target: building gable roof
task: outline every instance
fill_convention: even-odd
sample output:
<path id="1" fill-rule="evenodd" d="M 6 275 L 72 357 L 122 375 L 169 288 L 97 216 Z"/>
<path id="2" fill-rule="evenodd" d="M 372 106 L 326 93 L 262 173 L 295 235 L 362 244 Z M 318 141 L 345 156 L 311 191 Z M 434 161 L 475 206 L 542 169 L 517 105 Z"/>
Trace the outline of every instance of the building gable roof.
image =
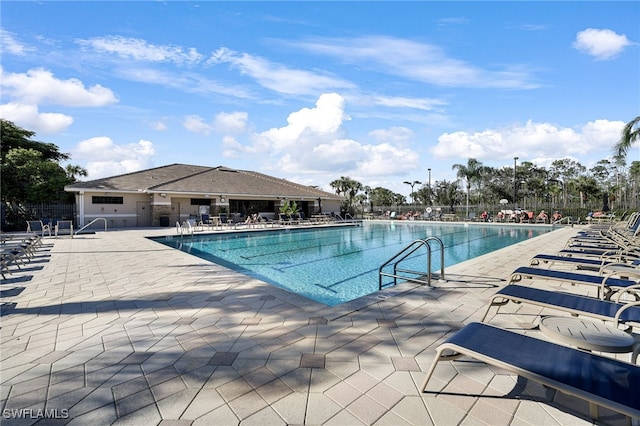
<path id="1" fill-rule="evenodd" d="M 209 167 L 180 164 L 169 165 L 121 175 L 83 182 L 79 182 L 66 186 L 65 190 L 69 192 L 89 191 L 108 192 L 136 192 L 157 193 L 162 192 L 175 194 L 196 195 L 211 195 L 271 197 L 341 199 L 340 196 L 308 186 L 302 185 L 286 180 L 251 171 L 233 169 L 221 166 L 217 167 Z"/>

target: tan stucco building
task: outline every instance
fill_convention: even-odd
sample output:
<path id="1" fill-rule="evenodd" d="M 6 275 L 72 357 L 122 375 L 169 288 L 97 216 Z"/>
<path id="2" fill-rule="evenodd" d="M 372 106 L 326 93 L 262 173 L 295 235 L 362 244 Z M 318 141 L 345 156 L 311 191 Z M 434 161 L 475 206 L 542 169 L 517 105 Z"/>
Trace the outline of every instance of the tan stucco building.
<path id="1" fill-rule="evenodd" d="M 121 228 L 163 226 L 171 226 L 190 218 L 195 218 L 204 213 L 214 215 L 225 213 L 242 217 L 255 213 L 275 214 L 287 201 L 296 203 L 299 209 L 307 216 L 320 212 L 339 212 L 343 198 L 335 194 L 282 179 L 251 171 L 233 169 L 221 166 L 211 167 L 182 164 L 173 164 L 131 173 L 68 185 L 65 190 L 76 194 L 77 215 L 76 226 L 81 228 L 98 218 L 106 219 L 109 228 Z M 98 228 L 104 224 L 100 220 L 94 225 Z"/>

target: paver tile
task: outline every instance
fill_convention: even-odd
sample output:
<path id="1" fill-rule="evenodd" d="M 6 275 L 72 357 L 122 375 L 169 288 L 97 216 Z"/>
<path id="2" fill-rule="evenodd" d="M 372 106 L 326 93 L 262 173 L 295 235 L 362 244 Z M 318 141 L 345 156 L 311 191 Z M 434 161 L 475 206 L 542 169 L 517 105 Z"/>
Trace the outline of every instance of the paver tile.
<path id="1" fill-rule="evenodd" d="M 145 237 L 152 235 L 171 235 L 171 229 L 148 228 L 49 240 L 41 263 L 14 282 L 3 281 L 3 314 L 0 335 L 1 376 L 0 401 L 5 408 L 69 408 L 70 425 L 170 425 L 251 424 L 261 425 L 344 424 L 412 425 L 469 424 L 586 424 L 587 403 L 478 362 L 440 362 L 424 394 L 417 391 L 439 343 L 468 322 L 480 319 L 490 296 L 505 283 L 509 272 L 523 264 L 523 255 L 560 249 L 576 229 L 562 229 L 501 251 L 447 268 L 444 280 L 433 280 L 431 287 L 408 283 L 335 307 L 323 306 L 223 267 L 159 245 Z M 489 319 L 494 323 L 534 333 L 530 324 L 546 310 L 509 304 Z M 611 424 L 625 424 L 622 416 L 601 410 Z M 552 282 L 550 289 L 577 292 L 583 290 Z M 18 424 L 16 418 L 2 424 Z"/>
<path id="2" fill-rule="evenodd" d="M 387 409 L 366 395 L 363 395 L 357 399 L 347 407 L 347 410 L 359 419 L 365 424 L 373 424 L 384 415 Z"/>
<path id="3" fill-rule="evenodd" d="M 301 368 L 325 368 L 325 358 L 324 354 L 315 354 L 303 353 L 301 358 L 300 365 Z"/>

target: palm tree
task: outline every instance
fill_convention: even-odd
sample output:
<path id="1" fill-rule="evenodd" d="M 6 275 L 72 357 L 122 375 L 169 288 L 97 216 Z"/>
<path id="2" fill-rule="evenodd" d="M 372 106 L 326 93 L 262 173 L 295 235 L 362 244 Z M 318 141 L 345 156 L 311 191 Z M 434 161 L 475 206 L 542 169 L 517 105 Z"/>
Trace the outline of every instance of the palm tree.
<path id="1" fill-rule="evenodd" d="M 363 189 L 363 185 L 359 182 L 354 180 L 349 177 L 342 176 L 342 177 L 331 182 L 330 185 L 336 192 L 339 196 L 342 194 L 347 197 L 346 204 L 347 209 L 350 213 L 353 205 L 353 199 L 358 192 Z"/>
<path id="2" fill-rule="evenodd" d="M 638 116 L 625 125 L 621 133 L 621 139 L 617 143 L 614 148 L 615 156 L 626 157 L 626 155 L 631 146 L 640 139 L 640 116 Z"/>
<path id="3" fill-rule="evenodd" d="M 475 159 L 469 158 L 466 166 L 462 164 L 454 164 L 452 167 L 453 170 L 457 170 L 457 176 L 459 179 L 461 178 L 466 180 L 466 187 L 467 191 L 466 196 L 466 217 L 469 218 L 469 198 L 472 181 L 478 180 L 481 176 L 483 168 L 483 164 Z"/>
<path id="4" fill-rule="evenodd" d="M 414 186 L 417 184 L 422 184 L 422 182 L 416 180 L 412 182 L 410 181 L 404 181 L 403 183 L 411 186 L 411 194 L 410 194 L 412 201 L 412 205 L 413 205 L 415 201 L 414 192 Z"/>
<path id="5" fill-rule="evenodd" d="M 89 172 L 85 169 L 77 165 L 73 165 L 69 164 L 65 167 L 65 171 L 67 175 L 67 176 L 70 180 L 76 182 L 78 177 L 87 177 Z"/>

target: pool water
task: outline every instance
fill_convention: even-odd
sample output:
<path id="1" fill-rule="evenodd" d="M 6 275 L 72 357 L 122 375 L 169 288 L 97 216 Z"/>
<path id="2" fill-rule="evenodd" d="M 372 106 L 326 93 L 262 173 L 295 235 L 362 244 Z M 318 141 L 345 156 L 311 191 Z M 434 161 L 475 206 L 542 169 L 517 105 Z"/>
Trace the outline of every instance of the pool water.
<path id="1" fill-rule="evenodd" d="M 153 238 L 159 242 L 262 280 L 324 304 L 332 306 L 352 300 L 379 290 L 379 269 L 381 265 L 414 241 L 433 236 L 443 241 L 445 266 L 450 266 L 551 231 L 550 227 L 528 227 L 515 225 L 494 225 L 488 226 L 463 224 L 455 225 L 432 222 L 380 222 L 365 222 L 360 226 L 324 227 L 313 227 L 297 229 L 277 229 L 258 232 L 245 232 L 196 235 L 192 237 L 171 237 Z M 426 271 L 426 248 L 418 250 L 402 263 L 402 268 L 419 271 Z M 432 272 L 439 272 L 441 261 L 439 244 L 432 244 Z M 393 283 L 393 278 L 384 277 L 383 286 Z"/>

